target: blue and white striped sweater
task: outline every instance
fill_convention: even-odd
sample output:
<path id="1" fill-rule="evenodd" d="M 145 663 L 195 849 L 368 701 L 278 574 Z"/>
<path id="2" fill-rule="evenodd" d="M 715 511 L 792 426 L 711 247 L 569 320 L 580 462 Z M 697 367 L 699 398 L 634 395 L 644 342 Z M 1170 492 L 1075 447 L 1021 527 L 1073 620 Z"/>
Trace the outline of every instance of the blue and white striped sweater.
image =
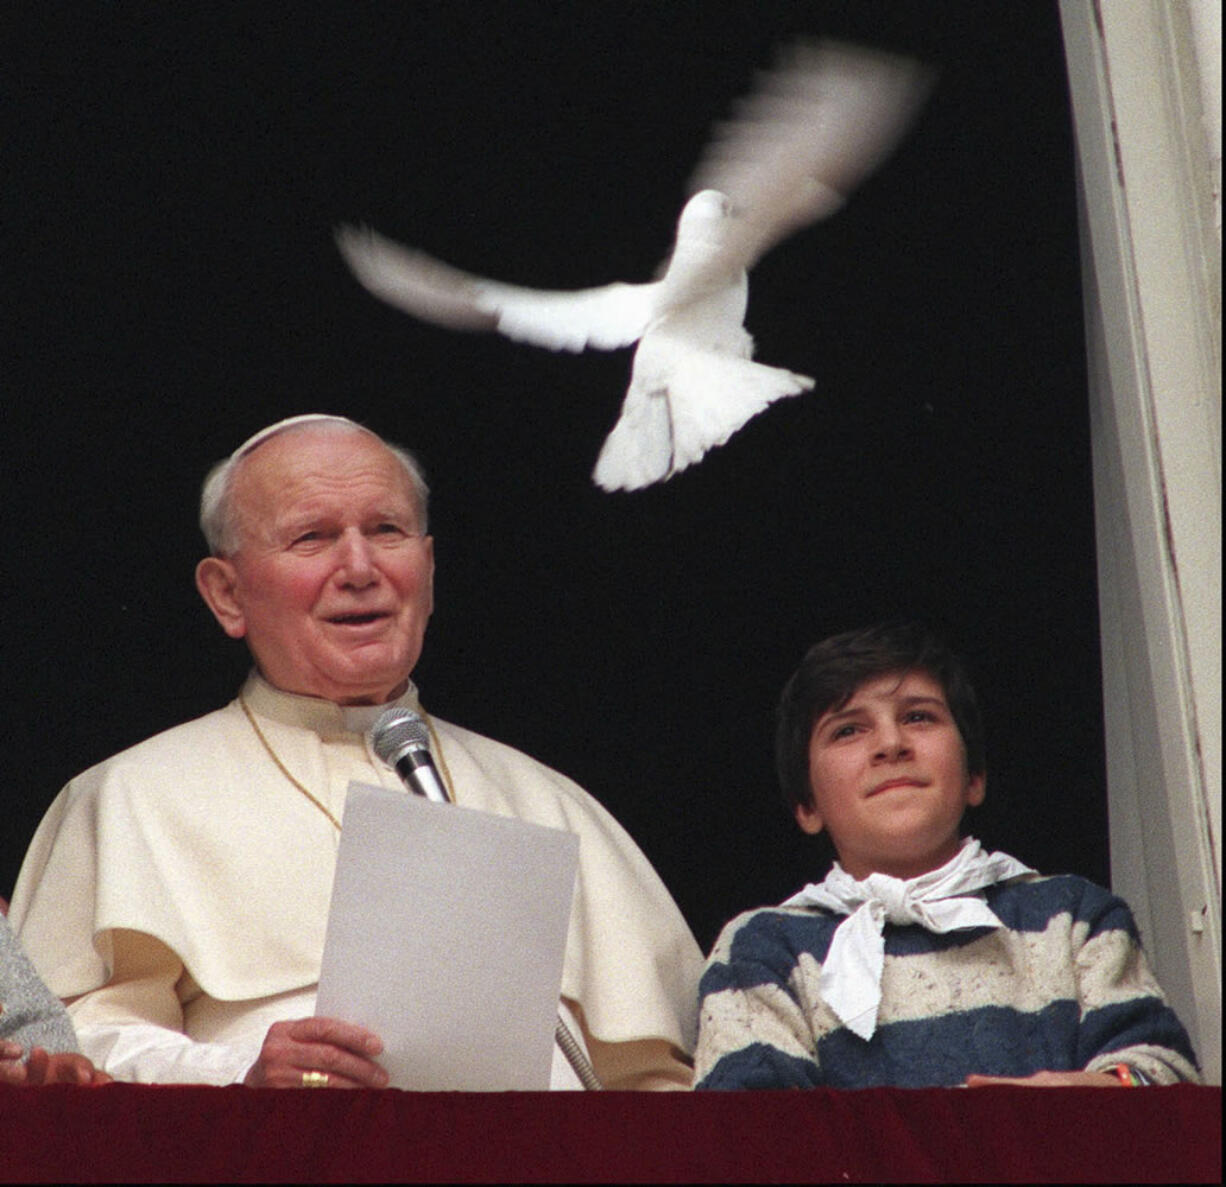
<path id="1" fill-rule="evenodd" d="M 727 924 L 716 943 L 701 982 L 700 1031 L 694 1082 L 701 1089 L 957 1085 L 971 1073 L 1023 1076 L 1042 1070 L 1103 1070 L 1118 1062 L 1129 1062 L 1160 1084 L 1198 1078 L 1188 1036 L 1166 1003 L 1145 959 L 1132 915 L 1124 901 L 1082 878 L 1028 876 L 987 888 L 984 899 L 1005 926 L 934 934 L 917 925 L 885 925 L 885 963 L 877 1032 L 866 1042 L 842 1026 L 817 991 L 821 965 L 841 916 L 813 907 L 776 907 L 749 912 Z"/>

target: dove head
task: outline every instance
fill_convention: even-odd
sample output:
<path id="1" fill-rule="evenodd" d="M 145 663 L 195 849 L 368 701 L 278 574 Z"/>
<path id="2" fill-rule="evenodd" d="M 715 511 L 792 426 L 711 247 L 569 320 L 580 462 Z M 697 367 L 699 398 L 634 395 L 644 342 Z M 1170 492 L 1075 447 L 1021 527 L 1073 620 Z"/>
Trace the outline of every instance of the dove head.
<path id="1" fill-rule="evenodd" d="M 707 237 L 719 228 L 732 214 L 732 204 L 729 198 L 718 190 L 706 189 L 699 192 L 689 199 L 680 216 L 678 224 L 678 238 Z"/>

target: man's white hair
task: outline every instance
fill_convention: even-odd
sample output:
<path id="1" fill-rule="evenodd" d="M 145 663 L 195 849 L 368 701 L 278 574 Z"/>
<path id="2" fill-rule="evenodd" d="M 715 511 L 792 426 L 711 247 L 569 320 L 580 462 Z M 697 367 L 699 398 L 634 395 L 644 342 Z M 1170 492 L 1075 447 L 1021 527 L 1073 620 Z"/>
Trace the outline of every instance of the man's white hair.
<path id="1" fill-rule="evenodd" d="M 280 434 L 306 428 L 329 426 L 368 434 L 385 446 L 404 468 L 416 499 L 420 530 L 427 531 L 428 487 L 420 464 L 411 452 L 400 446 L 385 441 L 371 430 L 345 417 L 317 413 L 299 415 L 281 420 L 258 431 L 241 444 L 230 456 L 212 467 L 203 484 L 200 505 L 200 526 L 212 555 L 225 557 L 234 554 L 241 542 L 241 528 L 232 498 L 234 478 L 241 462 L 267 440 Z"/>

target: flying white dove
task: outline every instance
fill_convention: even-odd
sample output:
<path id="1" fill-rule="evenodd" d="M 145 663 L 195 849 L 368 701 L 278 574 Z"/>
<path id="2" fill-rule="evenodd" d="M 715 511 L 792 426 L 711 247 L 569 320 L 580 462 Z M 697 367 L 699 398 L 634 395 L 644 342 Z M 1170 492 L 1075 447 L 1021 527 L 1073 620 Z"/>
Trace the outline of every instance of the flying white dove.
<path id="1" fill-rule="evenodd" d="M 592 478 L 604 490 L 637 489 L 665 479 L 696 462 L 775 400 L 813 388 L 813 378 L 752 361 L 753 340 L 743 326 L 748 293 L 747 272 L 770 247 L 805 225 L 837 211 L 853 188 L 887 156 L 909 124 L 930 85 L 929 70 L 909 59 L 835 42 L 794 44 L 726 123 L 719 125 L 687 189 L 693 194 L 680 214 L 673 251 L 654 282 L 617 283 L 576 291 L 546 291 L 505 284 L 466 273 L 363 228 L 341 227 L 337 244 L 356 277 L 371 293 L 419 318 L 453 329 L 495 330 L 509 338 L 556 350 L 615 349 L 639 342 L 619 419 L 603 445 Z"/>

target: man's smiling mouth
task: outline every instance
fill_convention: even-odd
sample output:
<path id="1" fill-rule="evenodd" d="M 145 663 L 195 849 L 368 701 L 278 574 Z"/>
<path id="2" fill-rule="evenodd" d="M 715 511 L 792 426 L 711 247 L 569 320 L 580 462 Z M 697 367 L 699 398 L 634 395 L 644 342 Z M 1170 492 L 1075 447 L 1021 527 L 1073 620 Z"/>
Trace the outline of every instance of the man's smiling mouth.
<path id="1" fill-rule="evenodd" d="M 338 625 L 366 625 L 389 617 L 388 612 L 368 612 L 329 616 L 326 621 Z"/>

